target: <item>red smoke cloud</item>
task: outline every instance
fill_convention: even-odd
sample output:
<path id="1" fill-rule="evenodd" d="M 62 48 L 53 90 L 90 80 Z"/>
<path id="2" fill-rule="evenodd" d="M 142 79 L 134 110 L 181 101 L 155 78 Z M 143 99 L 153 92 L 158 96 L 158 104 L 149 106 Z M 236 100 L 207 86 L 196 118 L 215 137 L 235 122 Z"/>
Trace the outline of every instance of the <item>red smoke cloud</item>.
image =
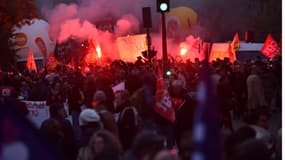
<path id="1" fill-rule="evenodd" d="M 139 20 L 134 16 L 130 14 L 126 14 L 128 15 L 124 15 L 121 19 L 119 19 L 116 24 L 117 27 L 115 31 L 115 35 L 118 36 L 123 36 L 129 34 L 134 34 L 138 33 L 139 29 L 139 24 L 140 26 Z"/>
<path id="2" fill-rule="evenodd" d="M 45 10 L 46 18 L 47 18 L 50 25 L 49 32 L 50 37 L 54 40 L 54 41 L 58 39 L 58 36 L 61 30 L 61 25 L 66 22 L 66 21 L 77 17 L 78 11 L 78 6 L 74 4 L 66 5 L 68 4 L 60 4 L 53 9 L 54 10 Z"/>
<path id="3" fill-rule="evenodd" d="M 95 43 L 99 43 L 102 48 L 103 57 L 118 58 L 118 48 L 115 42 L 116 37 L 139 33 L 142 20 L 142 7 L 151 6 L 152 10 L 152 21 L 154 27 L 159 25 L 159 20 L 156 19 L 160 14 L 155 12 L 155 6 L 153 1 L 139 0 L 118 0 L 114 1 L 106 0 L 81 0 L 80 4 L 60 4 L 53 9 L 45 11 L 47 19 L 50 25 L 49 32 L 51 38 L 59 42 L 63 42 L 71 37 L 82 39 L 87 39 L 92 38 Z M 107 31 L 103 31 L 97 28 L 94 23 L 111 17 L 116 20 L 114 28 L 114 34 Z M 175 42 L 171 39 L 167 39 L 168 47 L 168 54 L 175 58 L 179 53 L 179 43 Z M 161 33 L 152 33 L 152 44 L 158 52 L 158 58 L 161 58 Z"/>

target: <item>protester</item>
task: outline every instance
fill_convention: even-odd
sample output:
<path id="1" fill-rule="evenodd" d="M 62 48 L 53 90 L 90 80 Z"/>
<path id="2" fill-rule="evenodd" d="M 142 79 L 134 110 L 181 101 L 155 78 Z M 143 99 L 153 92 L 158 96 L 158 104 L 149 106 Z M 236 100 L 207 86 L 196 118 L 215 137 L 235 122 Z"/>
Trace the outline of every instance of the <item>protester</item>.
<path id="1" fill-rule="evenodd" d="M 264 89 L 262 84 L 262 80 L 260 78 L 259 73 L 259 69 L 257 66 L 253 65 L 251 69 L 251 74 L 248 76 L 247 81 L 248 100 L 248 107 L 247 109 L 250 113 L 255 111 L 261 108 L 266 107 L 267 107 L 267 103 L 264 96 Z"/>
<path id="2" fill-rule="evenodd" d="M 128 91 L 124 90 L 123 90 L 115 92 L 116 113 L 118 113 L 118 118 L 117 125 L 118 123 L 119 136 L 124 149 L 125 150 L 129 149 L 132 143 L 134 138 L 139 131 L 142 126 L 141 125 L 141 120 L 135 107 L 130 104 L 130 100 L 129 99 L 130 97 Z"/>
<path id="3" fill-rule="evenodd" d="M 156 95 L 158 75 L 157 70 L 163 72 L 161 62 L 155 60 L 151 65 L 142 61 L 136 64 L 119 61 L 104 65 L 89 66 L 89 72 L 79 68 L 74 69 L 63 67 L 59 67 L 51 73 L 31 73 L 27 72 L 8 74 L 1 73 L 0 80 L 1 94 L 0 101 L 6 101 L 11 98 L 15 103 L 18 96 L 22 104 L 27 100 L 45 101 L 50 107 L 49 114 L 44 116 L 51 116 L 42 123 L 40 130 L 55 147 L 71 159 L 104 159 L 108 158 L 117 159 L 153 159 L 176 158 L 175 150 L 180 159 L 190 159 L 195 146 L 193 142 L 193 123 L 194 112 L 197 107 L 197 87 L 202 78 L 200 71 L 203 63 L 197 59 L 195 63 L 190 61 L 179 62 L 174 59 L 169 65 L 172 75 L 164 77 L 165 86 L 164 90 L 169 92 L 171 104 L 175 112 L 175 121 L 171 122 L 156 112 Z M 282 116 L 273 117 L 260 112 L 263 108 L 268 113 L 275 115 L 281 113 L 281 96 L 280 88 L 281 84 L 280 61 L 257 61 L 231 64 L 228 60 L 217 59 L 211 65 L 211 69 L 217 73 L 211 77 L 215 82 L 217 100 L 223 114 L 224 125 L 232 130 L 228 135 L 224 134 L 226 159 L 246 158 L 249 154 L 240 149 L 250 146 L 252 148 L 260 143 L 252 143 L 244 145 L 249 139 L 254 138 L 259 140 L 267 146 L 273 158 L 281 157 L 280 144 L 277 139 L 281 138 L 272 129 L 280 129 L 281 127 L 270 126 Z M 268 91 L 264 90 L 264 82 L 273 81 L 269 75 L 274 76 L 277 86 L 272 89 L 273 96 L 268 96 Z M 118 140 L 105 141 L 105 137 L 98 135 L 103 128 Z M 24 116 L 31 116 L 28 111 L 32 109 L 42 109 L 43 106 L 32 105 L 22 109 Z M 116 85 L 121 82 L 125 88 L 115 93 L 111 87 Z M 105 143 L 109 145 L 114 144 L 116 149 L 100 151 Z M 98 146 L 89 144 L 90 136 L 93 141 L 98 141 Z M 63 105 L 66 101 L 69 115 L 66 114 Z M 144 129 L 150 129 L 151 133 L 145 134 Z M 77 157 L 77 147 L 81 148 Z M 120 142 L 124 148 L 118 147 Z M 221 116 L 216 118 L 221 121 Z M 93 134 L 100 136 L 92 137 Z M 105 154 L 110 153 L 110 157 Z M 71 120 L 72 124 L 67 120 Z"/>
<path id="4" fill-rule="evenodd" d="M 105 107 L 109 112 L 114 113 L 114 95 L 113 91 L 111 87 L 111 83 L 109 78 L 112 75 L 108 76 L 108 72 L 106 73 L 99 73 L 95 81 L 95 89 L 96 91 L 100 90 L 103 91 L 106 96 L 106 98 L 104 102 Z"/>
<path id="5" fill-rule="evenodd" d="M 272 138 L 273 133 L 270 133 L 269 128 L 269 115 L 264 111 L 260 111 L 259 113 L 255 113 L 255 115 L 253 115 L 253 122 L 250 126 L 255 130 L 256 134 L 256 139 L 258 139 L 265 143 L 267 145 L 268 149 L 272 149 L 273 145 L 273 136 Z"/>
<path id="6" fill-rule="evenodd" d="M 122 153 L 122 149 L 119 141 L 113 134 L 108 131 L 104 130 L 102 130 L 93 134 L 93 135 L 89 141 L 88 146 L 80 150 L 79 154 L 78 155 L 77 160 L 120 160 L 121 155 Z"/>
<path id="7" fill-rule="evenodd" d="M 42 134 L 47 140 L 48 142 L 52 144 L 55 149 L 61 152 L 63 151 L 63 144 L 62 139 L 64 138 L 64 134 L 62 130 L 58 121 L 54 119 L 50 118 L 50 119 L 45 120 L 42 124 L 40 128 L 40 130 Z"/>
<path id="8" fill-rule="evenodd" d="M 118 127 L 116 123 L 112 113 L 109 111 L 107 109 L 105 105 L 106 100 L 107 98 L 104 92 L 100 90 L 98 90 L 94 93 L 92 105 L 94 109 L 98 112 L 101 118 L 102 123 L 104 128 L 105 129 L 109 131 L 114 134 L 114 135 L 118 137 L 119 136 L 118 131 Z"/>
<path id="9" fill-rule="evenodd" d="M 19 91 L 18 95 L 23 97 L 22 100 L 28 100 L 30 95 L 31 90 L 27 82 L 26 81 L 22 81 L 20 85 L 21 85 Z"/>
<path id="10" fill-rule="evenodd" d="M 64 98 L 66 98 L 62 89 L 62 84 L 60 80 L 58 80 L 53 83 L 52 87 L 48 93 L 46 99 L 46 104 L 50 106 L 59 105 L 63 105 L 66 99 Z"/>
<path id="11" fill-rule="evenodd" d="M 68 120 L 64 119 L 68 116 L 67 115 L 63 105 L 54 105 L 50 107 L 50 118 L 44 121 L 41 127 L 43 131 L 47 131 L 47 133 L 53 140 L 57 146 L 60 145 L 62 152 L 71 159 L 75 159 L 77 152 L 76 140 L 74 134 L 71 124 Z M 59 143 L 58 138 L 61 138 Z"/>
<path id="12" fill-rule="evenodd" d="M 184 132 L 188 131 L 192 131 L 193 125 L 193 121 L 194 121 L 193 117 L 197 102 L 196 103 L 195 97 L 190 96 L 185 88 L 183 88 L 183 85 L 180 80 L 174 80 L 171 84 L 168 89 L 170 95 L 176 112 L 175 130 L 175 136 L 176 142 L 179 142 L 181 136 Z"/>
<path id="13" fill-rule="evenodd" d="M 233 129 L 230 113 L 233 109 L 233 103 L 232 101 L 233 97 L 233 93 L 232 88 L 230 82 L 230 73 L 228 69 L 225 67 L 229 67 L 228 66 L 224 66 L 221 70 L 221 77 L 218 84 L 217 88 L 218 102 L 219 102 L 218 104 L 222 113 L 222 118 L 223 124 L 224 126 L 232 131 Z"/>
<path id="14" fill-rule="evenodd" d="M 81 105 L 82 105 L 84 100 L 84 96 L 83 93 L 78 85 L 74 84 L 69 84 L 72 86 L 70 86 L 71 88 L 67 95 L 68 107 L 69 114 L 71 115 L 72 119 L 72 123 L 74 131 L 76 135 L 77 140 L 78 139 L 80 135 L 79 120 L 79 115 L 81 111 Z"/>
<path id="15" fill-rule="evenodd" d="M 125 153 L 122 159 L 125 160 L 134 160 L 151 159 L 160 151 L 163 149 L 164 149 L 164 138 L 153 131 L 146 130 L 141 132 L 135 137 L 131 149 L 126 152 Z"/>
<path id="16" fill-rule="evenodd" d="M 269 150 L 264 143 L 259 140 L 255 139 L 249 139 L 237 146 L 236 150 L 236 154 L 235 155 L 234 160 L 254 160 L 252 159 L 261 160 L 270 160 L 270 155 L 271 155 Z"/>
<path id="17" fill-rule="evenodd" d="M 81 131 L 79 142 L 79 147 L 83 147 L 87 146 L 88 143 L 92 135 L 102 129 L 103 129 L 100 119 L 100 117 L 98 113 L 93 109 L 85 109 L 83 110 L 82 110 L 79 116 L 79 123 Z"/>
<path id="18" fill-rule="evenodd" d="M 254 129 L 249 126 L 243 126 L 236 131 L 232 133 L 227 137 L 225 137 L 225 147 L 226 159 L 232 160 L 233 159 L 235 155 L 235 151 L 238 145 L 246 141 L 247 140 L 252 139 L 256 137 L 256 133 Z"/>

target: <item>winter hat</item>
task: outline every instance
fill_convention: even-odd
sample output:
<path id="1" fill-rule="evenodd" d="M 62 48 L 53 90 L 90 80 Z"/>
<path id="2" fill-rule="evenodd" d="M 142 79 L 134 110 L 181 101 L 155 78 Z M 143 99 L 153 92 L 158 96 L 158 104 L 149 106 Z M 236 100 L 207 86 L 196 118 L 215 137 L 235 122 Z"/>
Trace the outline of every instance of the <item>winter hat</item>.
<path id="1" fill-rule="evenodd" d="M 100 90 L 98 90 L 94 93 L 93 97 L 93 101 L 91 103 L 92 106 L 94 107 L 105 102 L 107 98 L 105 92 Z"/>
<path id="2" fill-rule="evenodd" d="M 101 90 L 97 90 L 94 95 L 93 97 L 93 101 L 102 101 L 100 102 L 105 101 L 106 101 L 107 98 L 105 92 Z"/>
<path id="3" fill-rule="evenodd" d="M 85 109 L 82 111 L 81 112 L 79 116 L 79 125 L 81 126 L 85 125 L 89 123 L 95 122 L 99 122 L 100 121 L 100 117 L 98 113 L 95 110 L 91 109 L 87 108 L 89 109 Z"/>

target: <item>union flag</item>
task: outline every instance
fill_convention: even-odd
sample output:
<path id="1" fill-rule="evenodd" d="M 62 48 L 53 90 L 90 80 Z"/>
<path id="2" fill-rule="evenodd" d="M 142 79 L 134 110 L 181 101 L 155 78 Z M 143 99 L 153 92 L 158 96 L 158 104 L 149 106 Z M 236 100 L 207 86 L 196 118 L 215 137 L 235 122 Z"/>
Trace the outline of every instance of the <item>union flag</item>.
<path id="1" fill-rule="evenodd" d="M 240 43 L 238 33 L 235 33 L 234 38 L 231 44 L 231 47 L 235 50 L 233 51 L 237 51 L 240 47 Z"/>
<path id="2" fill-rule="evenodd" d="M 163 78 L 161 73 L 160 72 L 158 77 L 157 84 L 157 88 L 155 97 L 155 101 L 156 101 L 154 110 L 160 115 L 169 121 L 173 123 L 175 122 L 175 110 L 174 110 L 170 95 L 169 94 Z"/>
<path id="3" fill-rule="evenodd" d="M 268 34 L 268 35 L 265 42 L 264 43 L 263 47 L 261 49 L 261 53 L 270 58 L 273 58 L 279 54 L 280 54 L 281 50 L 280 46 L 279 45 L 274 39 L 271 34 Z"/>

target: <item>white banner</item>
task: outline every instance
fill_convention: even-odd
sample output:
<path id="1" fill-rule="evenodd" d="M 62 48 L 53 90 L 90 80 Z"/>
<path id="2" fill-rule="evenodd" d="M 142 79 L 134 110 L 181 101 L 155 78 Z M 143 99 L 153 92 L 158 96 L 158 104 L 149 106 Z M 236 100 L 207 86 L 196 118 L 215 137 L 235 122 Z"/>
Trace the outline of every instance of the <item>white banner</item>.
<path id="1" fill-rule="evenodd" d="M 125 90 L 125 82 L 120 82 L 120 83 L 113 87 L 112 86 L 113 93 L 117 93 L 116 92 L 121 90 Z"/>
<path id="2" fill-rule="evenodd" d="M 46 101 L 23 101 L 26 105 L 29 112 L 27 117 L 37 128 L 41 128 L 40 127 L 43 121 L 49 118 L 50 116 L 49 110 L 49 106 L 46 105 Z M 68 108 L 68 104 L 66 103 L 64 103 L 64 109 L 65 109 L 68 116 L 65 118 L 70 121 L 71 125 L 72 123 L 72 119 L 70 115 L 69 116 Z"/>
<path id="3" fill-rule="evenodd" d="M 41 128 L 40 127 L 43 121 L 49 118 L 49 106 L 46 105 L 46 101 L 23 101 L 26 105 L 29 112 L 28 115 L 28 119 L 33 123 L 34 123 L 37 128 Z"/>

